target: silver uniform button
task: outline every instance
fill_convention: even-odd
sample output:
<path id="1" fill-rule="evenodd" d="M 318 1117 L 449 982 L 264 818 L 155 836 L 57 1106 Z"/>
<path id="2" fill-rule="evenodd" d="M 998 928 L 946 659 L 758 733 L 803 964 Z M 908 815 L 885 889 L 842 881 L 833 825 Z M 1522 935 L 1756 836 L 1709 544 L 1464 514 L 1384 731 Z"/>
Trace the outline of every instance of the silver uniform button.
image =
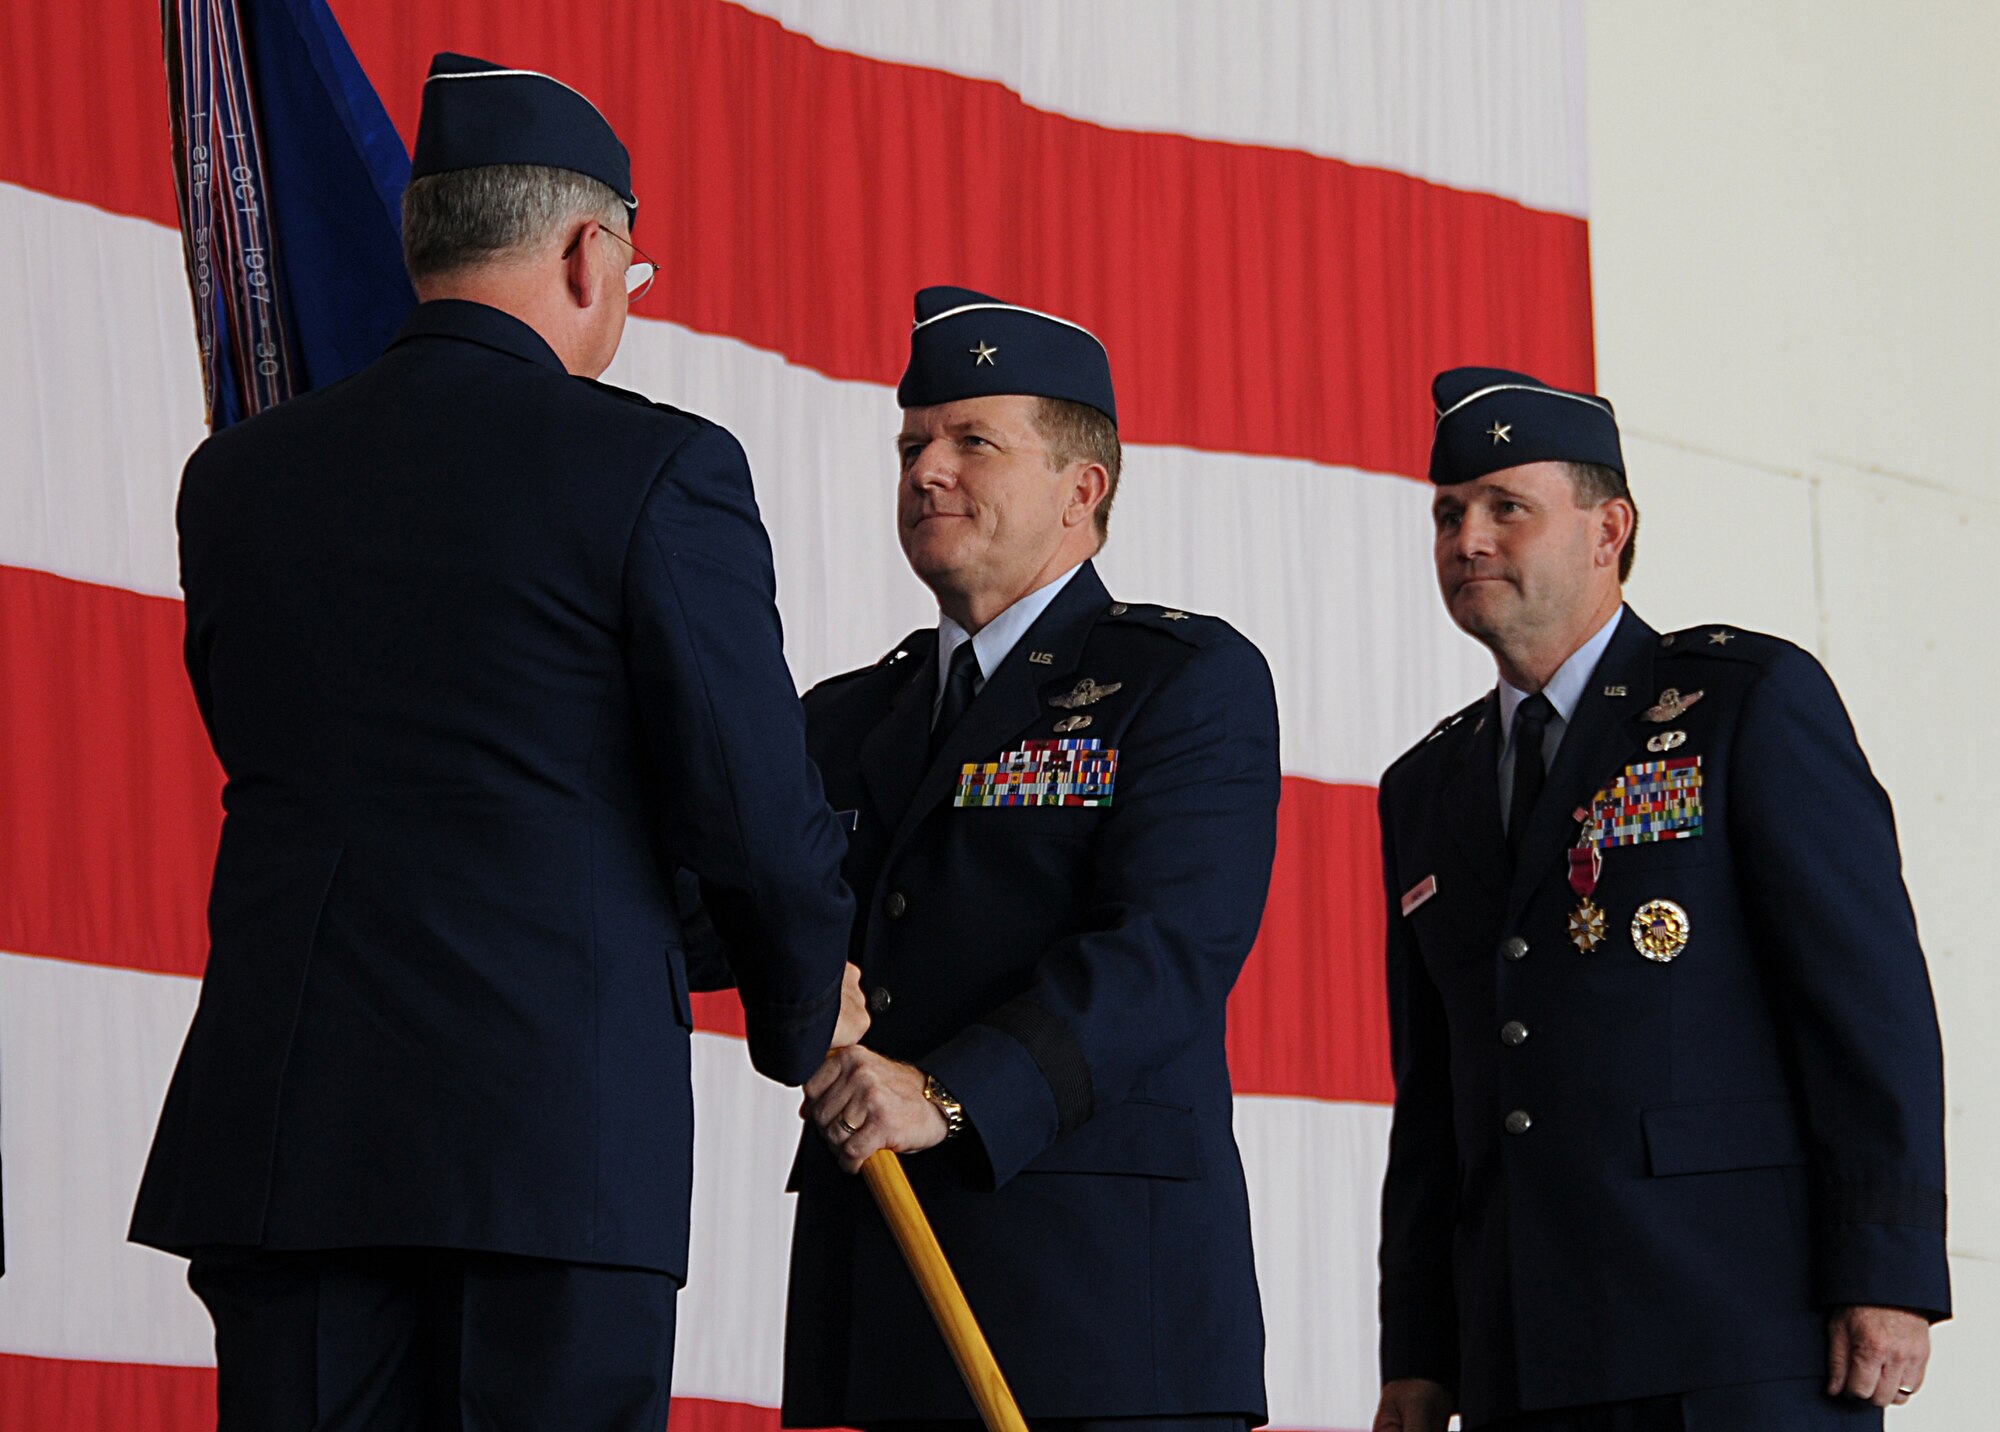
<path id="1" fill-rule="evenodd" d="M 893 1002 L 893 995 L 887 987 L 877 986 L 867 994 L 867 1006 L 871 1013 L 878 1014 L 885 1012 Z"/>
<path id="2" fill-rule="evenodd" d="M 908 907 L 907 900 L 903 892 L 897 891 L 889 894 L 886 898 L 884 908 L 888 917 L 893 920 L 902 918 Z"/>
<path id="3" fill-rule="evenodd" d="M 1518 1135 L 1523 1134 L 1528 1131 L 1532 1124 L 1532 1117 L 1525 1110 L 1514 1110 L 1507 1115 L 1504 1122 L 1504 1127 L 1509 1134 Z"/>
<path id="4" fill-rule="evenodd" d="M 1502 943 L 1499 951 L 1507 960 L 1518 961 L 1526 957 L 1530 948 L 1526 939 L 1517 935 L 1509 938 Z"/>
<path id="5" fill-rule="evenodd" d="M 1500 1030 L 1500 1037 L 1508 1046 L 1519 1046 L 1527 1040 L 1529 1033 L 1528 1029 L 1521 1021 L 1508 1021 Z"/>

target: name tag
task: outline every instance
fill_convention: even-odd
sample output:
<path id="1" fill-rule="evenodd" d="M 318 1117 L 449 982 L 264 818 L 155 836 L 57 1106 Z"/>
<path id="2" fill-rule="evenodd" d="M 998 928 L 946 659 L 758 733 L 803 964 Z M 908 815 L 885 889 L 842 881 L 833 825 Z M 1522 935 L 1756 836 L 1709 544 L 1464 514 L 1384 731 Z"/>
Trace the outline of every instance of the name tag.
<path id="1" fill-rule="evenodd" d="M 1436 895 L 1438 888 L 1437 878 L 1434 874 L 1427 877 L 1402 895 L 1401 900 L 1401 912 L 1404 917 L 1411 915 L 1414 911 Z"/>

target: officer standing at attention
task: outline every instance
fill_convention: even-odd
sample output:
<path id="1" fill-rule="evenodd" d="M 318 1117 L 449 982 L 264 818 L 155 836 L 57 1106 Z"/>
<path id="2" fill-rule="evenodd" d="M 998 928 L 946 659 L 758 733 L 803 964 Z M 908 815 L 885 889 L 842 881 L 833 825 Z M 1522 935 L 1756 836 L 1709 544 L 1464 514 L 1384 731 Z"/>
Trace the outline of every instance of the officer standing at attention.
<path id="1" fill-rule="evenodd" d="M 853 944 L 875 1018 L 867 1044 L 835 1053 L 809 1083 L 786 1330 L 785 1425 L 975 1429 L 975 1412 L 910 1275 L 855 1170 L 875 1150 L 897 1149 L 1025 1413 L 1037 1425 L 1225 1432 L 1263 1421 L 1262 1325 L 1224 1044 L 1225 1004 L 1258 930 L 1272 864 L 1280 783 L 1274 689 L 1261 653 L 1222 620 L 1111 598 L 1090 561 L 1104 540 L 1121 461 L 1109 360 L 1099 340 L 1076 324 L 962 289 L 927 288 L 918 295 L 910 361 L 900 385 L 898 532 L 911 567 L 939 601 L 939 623 L 910 634 L 874 666 L 824 682 L 806 697 L 809 747 L 850 834 L 845 873 L 858 898 Z"/>
<path id="2" fill-rule="evenodd" d="M 168 1096 L 133 1222 L 136 1241 L 191 1256 L 190 1281 L 215 1318 L 221 1428 L 525 1427 L 657 1432 L 667 1418 L 676 1293 L 685 1272 L 692 1131 L 687 983 L 671 889 L 677 866 L 697 873 L 745 998 L 751 1060 L 770 1077 L 797 1085 L 867 1022 L 856 983 L 843 1004 L 843 965 L 853 903 L 838 874 L 842 838 L 805 754 L 802 711 L 782 653 L 771 559 L 741 448 L 715 424 L 592 381 L 613 358 L 627 317 L 628 283 L 649 275 L 629 236 L 636 207 L 626 150 L 591 102 L 555 79 L 446 53 L 429 75 L 403 219 L 406 259 L 422 301 L 381 360 L 344 383 L 300 397 L 212 438 L 188 462 L 179 509 L 188 674 L 227 780 L 202 998 Z"/>
<path id="3" fill-rule="evenodd" d="M 1813 657 L 1780 639 L 1716 624 L 1660 636 L 1621 603 L 1637 525 L 1610 403 L 1500 369 L 1444 372 L 1434 383 L 1435 566 L 1451 617 L 1496 656 L 1498 688 L 1440 725 L 1381 780 L 1395 1099 L 1381 1250 L 1381 1432 L 1442 1432 L 1454 1408 L 1471 1428 L 1523 1432 L 1781 1432 L 1872 1427 L 1922 1385 L 1930 1321 L 1948 1316 L 1941 1057 L 1937 1024 L 1886 795 L 1873 777 L 1834 687 Z"/>

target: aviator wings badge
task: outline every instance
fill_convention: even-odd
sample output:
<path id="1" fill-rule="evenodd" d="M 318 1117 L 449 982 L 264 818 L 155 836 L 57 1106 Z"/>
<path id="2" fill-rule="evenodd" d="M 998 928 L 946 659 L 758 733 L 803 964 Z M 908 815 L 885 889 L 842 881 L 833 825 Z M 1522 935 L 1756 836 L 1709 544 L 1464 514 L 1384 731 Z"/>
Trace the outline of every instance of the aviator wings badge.
<path id="1" fill-rule="evenodd" d="M 1121 681 L 1101 684 L 1086 676 L 1070 692 L 1051 697 L 1048 703 L 1053 707 L 1068 710 L 1075 710 L 1092 705 L 1118 692 L 1122 687 Z"/>
<path id="2" fill-rule="evenodd" d="M 1703 698 L 1704 692 L 1699 690 L 1683 695 L 1678 689 L 1669 687 L 1662 692 L 1656 704 L 1646 710 L 1643 714 L 1645 720 L 1655 723 L 1665 723 L 1679 719 L 1690 708 Z"/>

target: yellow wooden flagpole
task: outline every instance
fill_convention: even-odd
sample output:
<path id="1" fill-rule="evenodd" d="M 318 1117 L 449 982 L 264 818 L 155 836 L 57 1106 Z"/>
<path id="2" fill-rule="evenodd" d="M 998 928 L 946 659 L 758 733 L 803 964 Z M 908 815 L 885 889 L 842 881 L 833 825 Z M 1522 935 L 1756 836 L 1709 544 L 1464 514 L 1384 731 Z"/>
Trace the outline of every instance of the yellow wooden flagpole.
<path id="1" fill-rule="evenodd" d="M 885 1148 L 866 1159 L 860 1170 L 897 1242 L 989 1432 L 1028 1432 L 1026 1423 L 955 1276 L 916 1197 L 896 1154 Z"/>

